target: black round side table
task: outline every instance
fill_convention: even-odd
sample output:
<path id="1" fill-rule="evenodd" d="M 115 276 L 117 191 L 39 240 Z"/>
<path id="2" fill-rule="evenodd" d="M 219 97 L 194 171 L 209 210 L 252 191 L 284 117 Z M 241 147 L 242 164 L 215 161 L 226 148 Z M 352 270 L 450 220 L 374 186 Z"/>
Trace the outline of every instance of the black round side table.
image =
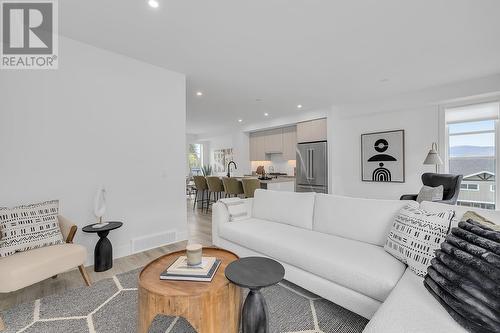
<path id="1" fill-rule="evenodd" d="M 226 278 L 233 283 L 241 287 L 249 288 L 250 290 L 243 306 L 242 315 L 242 333 L 269 333 L 267 304 L 260 291 L 261 288 L 268 287 L 278 283 L 283 279 L 285 272 L 284 268 L 278 261 L 263 257 L 246 257 L 232 262 L 226 267 L 225 272 Z"/>
<path id="2" fill-rule="evenodd" d="M 94 252 L 94 272 L 102 272 L 108 270 L 113 267 L 112 249 L 112 245 L 107 236 L 110 231 L 121 227 L 124 224 L 121 222 L 113 221 L 111 222 L 107 222 L 108 224 L 100 228 L 93 228 L 94 224 L 88 225 L 83 228 L 82 231 L 88 233 L 97 233 L 100 238 L 96 244 Z"/>

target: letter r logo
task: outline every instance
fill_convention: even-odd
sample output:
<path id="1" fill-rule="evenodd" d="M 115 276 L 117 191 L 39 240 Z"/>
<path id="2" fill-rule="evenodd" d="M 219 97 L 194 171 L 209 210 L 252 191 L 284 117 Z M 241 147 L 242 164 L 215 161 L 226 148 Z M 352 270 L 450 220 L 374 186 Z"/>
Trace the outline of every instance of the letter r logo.
<path id="1" fill-rule="evenodd" d="M 2 5 L 2 22 L 3 54 L 52 54 L 53 48 L 53 28 L 52 3 L 32 2 L 34 3 L 22 2 L 4 2 Z"/>

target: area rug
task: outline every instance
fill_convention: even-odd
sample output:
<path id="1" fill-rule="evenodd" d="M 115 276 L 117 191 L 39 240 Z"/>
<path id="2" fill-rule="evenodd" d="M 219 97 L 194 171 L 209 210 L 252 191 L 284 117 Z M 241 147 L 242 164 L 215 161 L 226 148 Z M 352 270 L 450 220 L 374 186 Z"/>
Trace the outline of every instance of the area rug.
<path id="1" fill-rule="evenodd" d="M 96 282 L 90 287 L 83 287 L 70 290 L 61 294 L 49 296 L 2 311 L 1 316 L 4 320 L 6 328 L 5 333 L 23 332 L 28 333 L 68 333 L 95 333 L 135 333 L 137 325 L 137 290 L 139 269 Z M 353 333 L 362 332 L 368 320 L 356 314 L 286 281 L 279 284 L 262 290 L 268 306 L 270 317 L 269 324 L 271 333 L 297 332 L 304 333 L 319 333 L 340 332 Z M 183 317 L 158 316 L 151 325 L 150 333 L 197 333 Z"/>

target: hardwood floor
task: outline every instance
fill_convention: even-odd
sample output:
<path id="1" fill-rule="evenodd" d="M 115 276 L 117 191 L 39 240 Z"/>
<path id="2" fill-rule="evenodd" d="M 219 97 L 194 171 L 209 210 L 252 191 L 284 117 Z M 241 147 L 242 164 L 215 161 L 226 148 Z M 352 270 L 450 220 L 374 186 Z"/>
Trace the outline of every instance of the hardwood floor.
<path id="1" fill-rule="evenodd" d="M 60 293 L 72 288 L 80 287 L 85 285 L 84 281 L 78 269 L 77 267 L 73 270 L 59 275 L 55 278 L 51 278 L 12 293 L 4 294 L 0 294 L 0 310 L 6 309 L 18 304 L 38 299 L 53 294 Z M 165 254 L 184 249 L 188 241 L 182 241 L 128 256 L 114 260 L 112 269 L 105 272 L 94 272 L 93 265 L 85 268 L 92 282 L 98 281 L 120 273 L 129 271 L 143 266 L 155 259 Z M 211 239 L 211 211 L 207 213 L 203 212 L 199 209 L 193 210 L 193 205 L 192 200 L 187 199 L 187 219 L 189 239 L 194 242 L 209 246 L 212 244 Z"/>

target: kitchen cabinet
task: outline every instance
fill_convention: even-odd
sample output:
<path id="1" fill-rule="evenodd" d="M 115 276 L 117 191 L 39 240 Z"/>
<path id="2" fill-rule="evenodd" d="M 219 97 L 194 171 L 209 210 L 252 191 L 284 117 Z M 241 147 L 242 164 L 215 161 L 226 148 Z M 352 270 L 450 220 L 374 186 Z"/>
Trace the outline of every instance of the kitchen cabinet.
<path id="1" fill-rule="evenodd" d="M 267 184 L 267 189 L 270 190 L 278 191 L 295 192 L 295 181 L 293 180 L 286 182 L 271 183 L 273 182 Z"/>
<path id="2" fill-rule="evenodd" d="M 249 141 L 250 147 L 250 160 L 255 161 L 262 161 L 267 160 L 265 150 L 265 136 L 264 132 L 256 132 L 254 133 L 250 133 Z"/>
<path id="3" fill-rule="evenodd" d="M 319 119 L 310 121 L 302 122 L 297 124 L 297 142 L 299 143 L 321 141 L 327 141 L 327 123 L 325 118 Z"/>
<path id="4" fill-rule="evenodd" d="M 265 152 L 266 154 L 277 153 L 282 153 L 283 149 L 283 132 L 281 128 L 277 128 L 279 129 L 274 129 L 265 131 L 263 132 Z"/>
<path id="5" fill-rule="evenodd" d="M 290 127 L 281 128 L 250 133 L 249 140 L 250 160 L 255 161 L 261 161 L 270 160 L 272 154 L 281 154 L 285 160 L 295 160 L 296 156 L 296 146 L 297 142 L 296 131 L 296 126 L 288 126 Z"/>
<path id="6" fill-rule="evenodd" d="M 295 160 L 296 158 L 297 136 L 296 126 L 289 126 L 291 127 L 286 127 L 282 129 L 283 131 L 283 159 L 288 160 Z"/>

